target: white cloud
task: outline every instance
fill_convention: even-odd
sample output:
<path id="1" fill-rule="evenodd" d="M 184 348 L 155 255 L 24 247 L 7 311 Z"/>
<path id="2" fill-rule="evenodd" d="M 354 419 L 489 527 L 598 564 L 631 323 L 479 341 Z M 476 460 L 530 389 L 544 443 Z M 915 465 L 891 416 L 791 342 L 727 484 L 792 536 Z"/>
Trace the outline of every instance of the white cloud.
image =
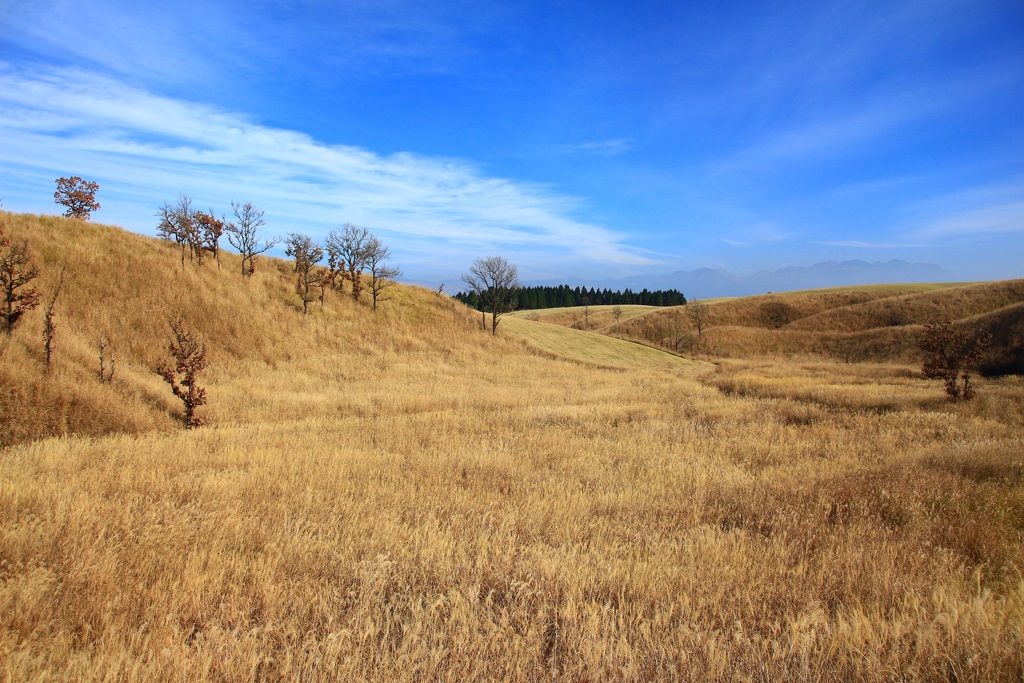
<path id="1" fill-rule="evenodd" d="M 630 138 L 616 138 L 586 142 L 573 147 L 574 151 L 601 156 L 614 156 L 626 153 L 632 150 L 634 146 L 634 140 Z"/>
<path id="2" fill-rule="evenodd" d="M 920 237 L 933 238 L 988 234 L 1024 233 L 1024 185 L 1010 184 L 975 188 L 934 198 L 915 207 L 911 221 L 915 224 L 914 233 Z"/>
<path id="3" fill-rule="evenodd" d="M 229 200 L 253 200 L 286 227 L 319 236 L 346 220 L 385 232 L 398 253 L 405 242 L 419 250 L 428 245 L 437 258 L 467 249 L 492 253 L 508 248 L 594 264 L 643 265 L 653 261 L 625 244 L 620 234 L 573 218 L 579 203 L 547 186 L 485 176 L 469 162 L 399 153 L 385 157 L 357 147 L 321 144 L 302 133 L 256 125 L 242 116 L 211 107 L 157 96 L 86 71 L 58 69 L 29 73 L 0 64 L 0 134 L 5 175 L 14 167 L 55 176 L 73 173 L 99 180 L 104 191 L 135 207 L 132 215 L 145 216 L 147 229 L 157 205 L 184 192 L 201 205 L 227 206 Z M 107 202 L 100 220 L 111 215 L 112 203 Z"/>

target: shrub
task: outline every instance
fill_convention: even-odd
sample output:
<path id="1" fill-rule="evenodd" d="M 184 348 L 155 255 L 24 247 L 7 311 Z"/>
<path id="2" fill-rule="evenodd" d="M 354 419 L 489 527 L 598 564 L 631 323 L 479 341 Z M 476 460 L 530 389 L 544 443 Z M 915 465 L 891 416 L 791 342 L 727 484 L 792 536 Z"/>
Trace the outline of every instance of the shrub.
<path id="1" fill-rule="evenodd" d="M 38 268 L 31 264 L 26 242 L 12 243 L 5 233 L 3 224 L 0 222 L 0 294 L 3 298 L 0 316 L 3 320 L 5 332 L 10 335 L 15 325 L 27 311 L 37 307 L 40 301 L 40 293 L 35 289 L 27 285 L 39 275 Z"/>
<path id="2" fill-rule="evenodd" d="M 978 361 L 991 340 L 991 334 L 974 335 L 969 330 L 955 325 L 949 321 L 931 321 L 927 323 L 924 331 L 919 340 L 919 346 L 926 355 L 922 368 L 924 376 L 931 379 L 943 379 L 946 391 L 951 400 L 970 400 L 974 395 L 974 390 L 970 383 L 970 374 L 973 367 Z"/>
<path id="3" fill-rule="evenodd" d="M 173 365 L 165 361 L 156 370 L 171 387 L 173 392 L 184 404 L 184 421 L 187 428 L 192 429 L 203 425 L 203 420 L 195 415 L 195 410 L 206 403 L 206 390 L 197 385 L 197 376 L 207 365 L 205 344 L 200 344 L 194 333 L 184 330 L 183 320 L 179 318 L 170 322 L 173 337 L 167 348 L 174 361 Z"/>

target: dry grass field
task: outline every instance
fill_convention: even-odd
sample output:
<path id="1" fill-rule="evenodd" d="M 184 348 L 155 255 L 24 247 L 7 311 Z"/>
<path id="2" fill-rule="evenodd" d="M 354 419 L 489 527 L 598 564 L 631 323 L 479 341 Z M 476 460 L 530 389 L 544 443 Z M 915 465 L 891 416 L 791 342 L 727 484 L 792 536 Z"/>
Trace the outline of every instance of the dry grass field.
<path id="1" fill-rule="evenodd" d="M 846 362 L 894 362 L 913 365 L 920 362 L 917 340 L 925 324 L 931 319 L 950 319 L 993 334 L 994 342 L 981 368 L 989 374 L 1024 373 L 1024 279 L 1004 282 L 908 285 L 884 285 L 827 289 L 706 301 L 710 325 L 701 339 L 685 347 L 693 353 L 718 358 L 778 357 L 825 358 Z M 600 329 L 605 334 L 657 347 L 675 349 L 674 341 L 679 329 L 689 330 L 684 306 L 646 311 Z M 567 312 L 561 319 L 570 319 Z"/>
<path id="2" fill-rule="evenodd" d="M 655 307 L 640 305 L 591 305 L 586 313 L 584 307 L 561 307 L 548 309 L 515 311 L 511 314 L 511 318 L 517 318 L 594 331 L 605 332 L 618 323 L 627 321 L 633 318 L 645 315 L 657 310 Z"/>
<path id="3" fill-rule="evenodd" d="M 560 325 L 510 316 L 499 322 L 499 329 L 510 333 L 516 338 L 526 341 L 531 348 L 555 357 L 603 368 L 632 369 L 662 369 L 683 374 L 699 373 L 709 368 L 708 363 L 700 363 L 641 344 L 607 336 L 594 332 L 570 329 Z"/>
<path id="4" fill-rule="evenodd" d="M 1020 680 L 1024 675 L 1024 392 L 1022 378 L 981 379 L 974 403 L 952 404 L 907 363 L 842 363 L 821 356 L 795 360 L 762 353 L 718 359 L 702 368 L 650 349 L 630 354 L 592 334 L 582 342 L 528 329 L 544 323 L 507 317 L 496 339 L 480 332 L 478 315 L 430 291 L 400 286 L 377 314 L 337 292 L 303 317 L 286 263 L 263 260 L 251 282 L 240 279 L 235 260 L 182 271 L 173 247 L 115 229 L 62 219 L 0 214 L 12 234 L 27 238 L 49 288 L 61 263 L 68 263 L 67 297 L 57 304 L 56 364 L 47 374 L 41 358 L 41 313 L 35 310 L 0 348 L 0 409 L 5 447 L 0 450 L 0 678 L 15 681 L 415 681 Z M 167 317 L 179 312 L 209 343 L 207 427 L 187 432 L 179 426 L 180 404 L 151 368 L 166 348 Z M 95 378 L 99 333 L 108 334 L 120 358 L 113 383 Z"/>

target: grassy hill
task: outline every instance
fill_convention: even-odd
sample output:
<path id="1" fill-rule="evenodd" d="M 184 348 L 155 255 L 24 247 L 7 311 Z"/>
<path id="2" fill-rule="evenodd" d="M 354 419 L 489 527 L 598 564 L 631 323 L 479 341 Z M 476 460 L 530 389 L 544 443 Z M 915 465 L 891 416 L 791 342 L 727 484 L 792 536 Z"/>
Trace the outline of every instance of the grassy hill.
<path id="1" fill-rule="evenodd" d="M 614 325 L 618 322 L 623 322 L 638 316 L 642 316 L 658 309 L 652 306 L 634 305 L 597 305 L 589 307 L 589 322 L 585 321 L 584 307 L 563 307 L 512 312 L 512 317 L 564 326 L 593 331 L 602 331 Z"/>
<path id="2" fill-rule="evenodd" d="M 727 299 L 708 303 L 711 328 L 695 349 L 688 342 L 685 348 L 719 357 L 796 356 L 826 358 L 835 360 L 910 363 L 920 362 L 917 339 L 925 323 L 931 319 L 950 319 L 994 335 L 994 341 L 980 367 L 988 374 L 1024 373 L 1024 280 L 986 283 L 853 287 Z M 672 349 L 679 328 L 689 331 L 683 308 L 655 309 L 602 329 L 608 335 Z"/>
<path id="3" fill-rule="evenodd" d="M 472 333 L 475 321 L 460 303 L 420 288 L 402 286 L 388 290 L 392 297 L 375 315 L 364 301 L 356 305 L 347 294 L 329 292 L 324 305 L 314 304 L 310 316 L 303 316 L 288 262 L 262 258 L 254 278 L 242 279 L 237 255 L 223 254 L 221 268 L 211 262 L 201 267 L 187 261 L 183 271 L 176 246 L 112 227 L 54 217 L 0 214 L 12 238 L 26 240 L 41 274 L 37 282 L 46 299 L 53 290 L 61 267 L 66 267 L 65 284 L 56 306 L 56 357 L 49 375 L 43 370 L 42 307 L 28 314 L 0 349 L 0 445 L 53 434 L 79 433 L 97 435 L 114 431 L 176 430 L 180 404 L 153 369 L 167 353 L 170 318 L 178 316 L 207 343 L 210 368 L 204 380 L 209 384 L 209 406 L 203 411 L 213 423 L 252 422 L 306 414 L 342 400 L 345 384 L 365 377 L 375 368 L 406 369 L 429 366 L 432 373 L 459 358 L 484 354 L 491 341 Z M 117 364 L 113 383 L 96 382 L 100 335 L 108 339 Z"/>
<path id="4" fill-rule="evenodd" d="M 264 259 L 251 280 L 242 280 L 230 254 L 221 268 L 181 263 L 174 247 L 117 229 L 65 219 L 1 214 L 11 234 L 28 239 L 46 293 L 65 264 L 68 287 L 57 305 L 56 361 L 48 374 L 43 364 L 40 310 L 0 343 L 0 546 L 0 678 L 7 680 L 144 681 L 933 680 L 1020 680 L 1024 675 L 1024 435 L 1024 379 L 981 379 L 975 402 L 954 404 L 910 366 L 757 355 L 702 364 L 600 334 L 510 316 L 493 337 L 480 331 L 478 314 L 435 292 L 401 285 L 377 313 L 335 291 L 303 317 L 287 262 Z M 181 315 L 209 344 L 207 427 L 186 431 L 179 423 L 180 404 L 151 368 L 165 352 L 171 315 Z M 99 334 L 106 334 L 118 359 L 113 383 L 96 378 Z M 731 329 L 822 338 L 823 332 L 720 325 L 723 345 Z M 659 309 L 616 324 L 673 314 Z M 751 306 L 739 299 L 713 306 Z"/>

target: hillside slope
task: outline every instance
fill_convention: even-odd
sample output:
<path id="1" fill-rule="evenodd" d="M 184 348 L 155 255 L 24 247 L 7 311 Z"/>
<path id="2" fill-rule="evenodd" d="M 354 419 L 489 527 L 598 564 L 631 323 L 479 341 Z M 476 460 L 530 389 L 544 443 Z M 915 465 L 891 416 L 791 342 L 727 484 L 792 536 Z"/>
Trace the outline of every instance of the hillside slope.
<path id="1" fill-rule="evenodd" d="M 254 278 L 242 279 L 237 255 L 223 254 L 221 266 L 186 261 L 183 270 L 176 246 L 114 227 L 55 217 L 1 213 L 0 217 L 13 240 L 25 240 L 41 275 L 35 282 L 45 302 L 25 316 L 10 338 L 0 339 L 0 445 L 59 434 L 92 434 L 178 428 L 181 405 L 153 369 L 166 356 L 170 318 L 179 317 L 207 343 L 210 366 L 201 380 L 209 392 L 209 405 L 199 411 L 214 422 L 247 422 L 324 410 L 337 411 L 344 402 L 344 383 L 376 370 L 424 367 L 437 368 L 484 351 L 486 345 L 503 343 L 477 334 L 474 316 L 458 302 L 424 289 L 399 285 L 389 290 L 390 299 L 375 314 L 366 302 L 355 303 L 347 292 L 328 292 L 324 306 L 314 303 L 309 316 L 303 316 L 288 262 L 269 258 L 259 260 Z M 49 374 L 45 369 L 42 339 L 43 309 L 53 290 L 61 268 L 66 268 L 65 283 L 55 307 L 56 336 L 54 362 Z M 108 340 L 107 367 L 113 354 L 116 365 L 112 383 L 98 381 L 100 336 Z"/>
<path id="2" fill-rule="evenodd" d="M 57 362 L 48 375 L 42 363 L 39 310 L 0 345 L 5 438 L 71 433 L 0 448 L 0 681 L 403 681 L 920 680 L 1021 680 L 1024 675 L 1024 558 L 1023 379 L 980 380 L 975 402 L 953 404 L 916 372 L 889 365 L 729 360 L 697 378 L 680 358 L 598 335 L 509 317 L 508 337 L 480 332 L 478 315 L 434 292 L 400 286 L 379 313 L 334 292 L 303 317 L 287 262 L 261 261 L 255 279 L 242 281 L 230 256 L 221 270 L 181 263 L 170 245 L 109 228 L 58 219 L 4 216 L 30 241 L 49 289 L 62 262 L 68 264 L 67 298 L 58 302 Z M 178 403 L 149 366 L 164 352 L 167 316 L 180 313 L 211 345 L 205 428 L 183 430 Z M 602 364 L 613 346 L 671 362 L 610 369 L 536 353 L 510 333 L 517 323 L 552 333 L 547 342 L 566 354 L 594 350 Z M 120 360 L 111 385 L 97 381 L 96 342 L 107 333 Z"/>
<path id="3" fill-rule="evenodd" d="M 988 374 L 1024 373 L 1024 280 L 963 284 L 878 286 L 776 294 L 708 302 L 710 328 L 699 341 L 692 338 L 683 308 L 659 309 L 622 321 L 603 330 L 613 336 L 668 348 L 675 347 L 682 330 L 684 349 L 704 352 L 718 357 L 753 357 L 767 355 L 805 355 L 848 361 L 919 363 L 917 340 L 924 324 L 931 319 L 949 319 L 993 335 L 993 343 L 980 366 Z"/>

